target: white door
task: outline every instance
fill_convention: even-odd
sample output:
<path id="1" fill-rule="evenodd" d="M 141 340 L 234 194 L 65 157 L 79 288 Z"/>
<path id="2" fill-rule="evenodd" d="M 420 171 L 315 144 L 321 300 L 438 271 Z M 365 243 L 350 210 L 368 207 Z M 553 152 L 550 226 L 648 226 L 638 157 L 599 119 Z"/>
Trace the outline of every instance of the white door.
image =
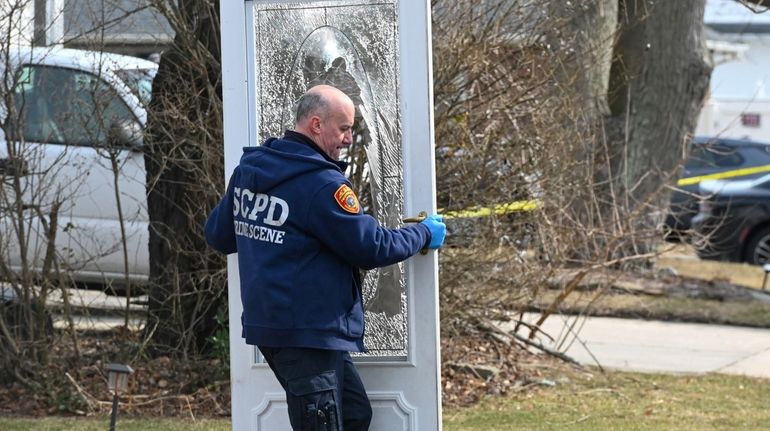
<path id="1" fill-rule="evenodd" d="M 350 154 L 356 167 L 351 170 L 368 210 L 387 226 L 399 226 L 401 218 L 423 211 L 435 212 L 435 202 L 430 55 L 429 3 L 398 0 L 355 0 L 298 2 L 270 1 L 222 2 L 222 25 L 225 144 L 225 171 L 231 173 L 241 155 L 242 144 L 259 145 L 264 138 L 281 134 L 292 122 L 291 105 L 312 84 L 331 83 L 346 92 L 356 103 L 358 149 Z M 440 430 L 441 413 L 440 404 L 437 273 L 437 257 L 434 252 L 367 274 L 364 291 L 367 325 L 366 343 L 370 353 L 355 358 L 374 408 L 371 430 Z M 232 256 L 229 265 L 233 428 L 239 430 L 290 430 L 283 391 L 254 348 L 242 343 L 240 320 L 241 309 L 237 262 Z"/>

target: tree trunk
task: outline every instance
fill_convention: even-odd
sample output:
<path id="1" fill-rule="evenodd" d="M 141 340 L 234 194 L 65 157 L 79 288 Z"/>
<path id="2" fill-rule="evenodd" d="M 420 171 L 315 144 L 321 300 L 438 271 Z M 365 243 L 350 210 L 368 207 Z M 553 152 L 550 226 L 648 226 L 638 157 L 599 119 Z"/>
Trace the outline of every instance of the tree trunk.
<path id="1" fill-rule="evenodd" d="M 643 205 L 646 212 L 667 209 L 668 193 L 663 192 L 662 186 L 672 183 L 685 153 L 684 146 L 694 131 L 710 79 L 711 67 L 708 63 L 703 34 L 703 23 L 705 0 L 694 0 L 689 2 L 638 0 L 632 1 L 620 0 L 620 18 L 621 30 L 616 52 L 612 78 L 614 99 L 611 104 L 612 116 L 615 123 L 623 125 L 613 137 L 612 166 L 616 166 L 615 170 L 619 188 L 628 199 L 627 212 L 633 212 Z"/>
<path id="2" fill-rule="evenodd" d="M 646 253 L 658 235 L 655 229 L 668 207 L 668 194 L 665 186 L 672 183 L 682 160 L 684 145 L 694 130 L 709 80 L 710 68 L 707 62 L 703 31 L 704 0 L 688 2 L 640 0 L 592 0 L 584 2 L 552 2 L 550 11 L 557 23 L 549 37 L 549 45 L 564 60 L 555 72 L 556 82 L 561 91 L 557 120 L 565 130 L 564 146 L 574 164 L 562 177 L 569 186 L 557 206 L 567 209 L 570 226 L 578 235 L 586 236 L 571 250 L 572 258 L 585 262 L 609 261 L 624 256 Z"/>
<path id="3" fill-rule="evenodd" d="M 221 95 L 218 1 L 184 0 L 179 2 L 166 1 L 155 4 L 168 19 L 175 31 L 173 47 L 163 54 L 153 88 L 153 97 L 149 109 L 145 148 L 148 191 L 148 209 L 150 220 L 150 296 L 147 333 L 151 335 L 156 348 L 185 357 L 203 351 L 208 337 L 216 330 L 214 316 L 226 293 L 225 259 L 208 249 L 203 236 L 202 228 L 208 214 L 223 192 L 222 106 Z"/>

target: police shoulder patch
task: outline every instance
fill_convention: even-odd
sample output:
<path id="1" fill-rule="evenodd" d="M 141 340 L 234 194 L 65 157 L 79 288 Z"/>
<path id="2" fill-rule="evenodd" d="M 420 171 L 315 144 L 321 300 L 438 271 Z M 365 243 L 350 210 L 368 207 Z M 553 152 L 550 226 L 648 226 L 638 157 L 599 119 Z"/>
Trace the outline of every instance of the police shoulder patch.
<path id="1" fill-rule="evenodd" d="M 358 214 L 360 210 L 360 206 L 359 202 L 352 189 L 345 184 L 343 184 L 338 188 L 334 194 L 334 198 L 341 208 L 346 211 L 353 214 Z"/>

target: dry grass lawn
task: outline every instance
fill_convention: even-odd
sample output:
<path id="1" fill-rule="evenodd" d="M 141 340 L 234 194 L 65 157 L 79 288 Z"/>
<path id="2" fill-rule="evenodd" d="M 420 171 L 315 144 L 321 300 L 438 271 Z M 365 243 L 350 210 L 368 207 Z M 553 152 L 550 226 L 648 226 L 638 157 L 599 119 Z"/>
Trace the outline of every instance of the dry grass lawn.
<path id="1" fill-rule="evenodd" d="M 511 397 L 494 397 L 486 399 L 474 407 L 444 410 L 443 426 L 446 431 L 562 430 L 570 431 L 609 430 L 625 431 L 668 430 L 692 431 L 709 430 L 767 430 L 770 423 L 770 409 L 766 408 L 770 395 L 770 381 L 723 375 L 689 376 L 676 376 L 653 374 L 619 373 L 602 374 L 560 368 L 546 371 L 552 376 L 538 389 L 521 393 Z M 107 429 L 109 417 L 93 418 L 0 418 L 0 429 L 6 431 L 34 430 L 39 431 L 94 431 Z M 222 431 L 230 429 L 231 423 L 228 418 L 193 422 L 188 419 L 157 419 L 119 418 L 117 430 L 130 431 Z"/>
<path id="2" fill-rule="evenodd" d="M 661 268 L 669 267 L 676 270 L 680 276 L 708 280 L 721 280 L 743 286 L 761 289 L 763 284 L 764 272 L 761 266 L 751 265 L 744 263 L 738 263 L 714 261 L 700 260 L 690 246 L 682 245 L 673 245 L 667 244 L 661 248 L 662 254 L 656 259 L 656 267 Z M 770 279 L 767 286 L 770 290 Z"/>
<path id="3" fill-rule="evenodd" d="M 623 431 L 664 430 L 697 431 L 706 430 L 767 430 L 770 423 L 770 411 L 767 407 L 767 401 L 770 397 L 770 381 L 723 375 L 689 376 L 625 373 L 612 373 L 597 375 L 575 373 L 570 378 L 555 378 L 556 386 L 505 399 L 491 398 L 471 408 L 444 411 L 444 430 L 449 431 L 567 430 L 576 431 L 611 430 Z"/>

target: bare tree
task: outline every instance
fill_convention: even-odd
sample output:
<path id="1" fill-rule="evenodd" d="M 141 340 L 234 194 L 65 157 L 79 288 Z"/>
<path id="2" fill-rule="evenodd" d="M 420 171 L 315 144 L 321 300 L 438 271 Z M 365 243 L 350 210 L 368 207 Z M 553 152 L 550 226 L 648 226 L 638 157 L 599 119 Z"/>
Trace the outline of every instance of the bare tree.
<path id="1" fill-rule="evenodd" d="M 223 162 L 221 83 L 220 77 L 219 1 L 184 0 L 180 1 L 157 1 L 152 3 L 169 21 L 175 33 L 173 46 L 163 54 L 154 84 L 145 143 L 148 192 L 148 208 L 151 222 L 150 243 L 151 265 L 149 319 L 147 330 L 157 347 L 183 357 L 200 352 L 204 349 L 207 337 L 216 329 L 214 317 L 226 291 L 224 258 L 208 250 L 203 235 L 202 227 L 209 212 L 222 194 Z"/>
<path id="2" fill-rule="evenodd" d="M 660 236 L 655 224 L 667 205 L 667 189 L 683 156 L 683 148 L 693 130 L 707 86 L 710 72 L 702 39 L 703 1 L 693 3 L 599 0 L 576 2 L 487 1 L 434 2 L 434 75 L 439 205 L 450 215 L 450 248 L 444 251 L 442 262 L 442 317 L 447 334 L 501 310 L 528 310 L 546 287 L 558 278 L 562 289 L 542 318 L 556 310 L 587 274 L 649 261 Z M 491 211 L 473 211 L 477 206 L 492 207 Z M 569 277 L 556 277 L 569 269 Z"/>
<path id="3" fill-rule="evenodd" d="M 576 191 L 574 199 L 567 203 L 579 223 L 593 231 L 599 230 L 605 232 L 584 243 L 594 250 L 584 248 L 576 250 L 576 257 L 595 262 L 597 248 L 606 250 L 611 258 L 649 251 L 658 237 L 656 226 L 661 222 L 669 201 L 666 190 L 672 183 L 694 129 L 708 85 L 711 69 L 703 35 L 704 1 L 675 2 L 593 0 L 584 2 L 552 2 L 552 13 L 557 22 L 550 34 L 551 45 L 562 53 L 556 81 L 564 95 L 558 102 L 582 101 L 578 111 L 563 108 L 561 123 L 573 129 L 572 140 L 563 144 L 571 148 L 582 178 L 593 178 L 590 183 Z"/>
<path id="4" fill-rule="evenodd" d="M 24 39 L 25 15 L 29 10 L 30 2 L 21 0 L 2 5 L 3 33 L 0 37 L 0 68 L 3 79 L 0 85 L 0 100 L 2 117 L 3 147 L 0 152 L 0 269 L 0 379 L 12 379 L 31 387 L 39 387 L 38 377 L 49 361 L 49 349 L 52 338 L 52 324 L 45 308 L 48 296 L 59 288 L 61 280 L 58 255 L 55 245 L 59 231 L 58 221 L 59 213 L 72 190 L 58 184 L 54 179 L 59 172 L 59 159 L 46 161 L 44 153 L 37 145 L 28 143 L 23 112 L 34 102 L 27 98 L 26 86 L 30 85 L 15 66 L 19 55 L 14 45 Z M 37 132 L 50 134 L 50 130 Z"/>
<path id="5" fill-rule="evenodd" d="M 0 305 L 0 341 L 3 375 L 30 385 L 55 385 L 53 381 L 40 379 L 50 355 L 50 345 L 55 335 L 47 306 L 54 295 L 64 302 L 63 317 L 73 341 L 75 354 L 79 357 L 79 348 L 68 296 L 77 271 L 100 272 L 98 260 L 108 255 L 122 250 L 122 275 L 130 295 L 128 236 L 124 227 L 143 211 L 144 201 L 131 203 L 133 214 L 127 214 L 122 187 L 133 179 L 122 179 L 132 149 L 138 148 L 140 133 L 139 115 L 116 90 L 117 77 L 108 78 L 109 72 L 118 75 L 116 58 L 109 59 L 95 44 L 95 50 L 78 54 L 72 50 L 68 55 L 79 55 L 83 68 L 63 68 L 50 58 L 61 60 L 58 47 L 29 47 L 32 39 L 44 45 L 48 40 L 46 25 L 62 17 L 48 17 L 32 26 L 31 1 L 21 0 L 2 5 L 4 27 L 0 47 L 0 68 L 4 78 L 1 85 L 3 145 L 0 149 Z M 110 205 L 117 207 L 118 235 L 109 230 Z M 114 192 L 112 196 L 90 195 L 99 188 Z M 106 216 L 106 223 L 89 223 L 98 216 Z M 126 320 L 128 325 L 128 301 L 127 297 Z"/>
<path id="6" fill-rule="evenodd" d="M 660 187 L 661 182 L 671 181 L 670 174 L 682 160 L 684 145 L 693 133 L 708 87 L 711 68 L 703 34 L 704 0 L 685 3 L 645 1 L 641 2 L 621 1 L 619 11 L 620 36 L 615 53 L 613 69 L 611 103 L 613 119 L 624 125 L 621 136 L 615 136 L 615 157 L 622 188 L 629 194 L 632 211 Z M 652 210 L 661 207 L 653 205 Z"/>

